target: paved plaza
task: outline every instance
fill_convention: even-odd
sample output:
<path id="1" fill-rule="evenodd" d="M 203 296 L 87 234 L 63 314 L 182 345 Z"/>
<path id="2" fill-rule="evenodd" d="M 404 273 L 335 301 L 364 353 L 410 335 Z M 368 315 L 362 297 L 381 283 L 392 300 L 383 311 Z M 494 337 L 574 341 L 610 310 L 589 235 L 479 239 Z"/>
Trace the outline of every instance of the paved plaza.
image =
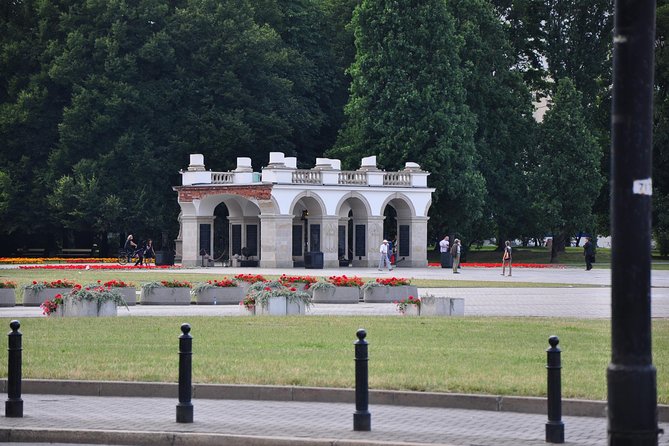
<path id="1" fill-rule="evenodd" d="M 151 395 L 133 397 L 59 394 L 28 393 L 24 395 L 24 418 L 0 418 L 0 442 L 9 442 L 156 445 L 335 445 L 342 446 L 427 444 L 485 446 L 545 445 L 546 415 L 532 411 L 481 410 L 465 397 L 458 407 L 420 407 L 390 404 L 370 404 L 372 432 L 356 432 L 351 429 L 355 405 L 350 402 L 291 401 L 194 398 L 194 424 L 175 423 L 177 398 Z M 546 284 L 568 284 L 572 287 L 516 288 L 512 287 L 419 289 L 419 295 L 461 297 L 465 299 L 465 316 L 520 316 L 610 318 L 610 271 L 606 269 L 587 271 L 574 268 L 556 269 L 514 269 L 514 277 L 502 277 L 498 269 L 464 268 L 459 276 L 440 268 L 400 268 L 392 272 L 379 272 L 374 269 L 292 270 L 288 269 L 196 268 L 185 271 L 232 277 L 236 273 L 335 275 L 342 274 L 375 277 L 443 278 L 456 281 L 528 282 Z M 566 445 L 607 445 L 607 419 L 602 416 L 564 416 Z M 138 306 L 119 311 L 119 316 L 190 316 L 207 315 L 236 316 L 242 314 L 238 306 Z M 395 305 L 359 303 L 346 305 L 318 304 L 307 314 L 320 315 L 396 315 Z M 652 317 L 669 318 L 669 271 L 652 271 Z M 42 317 L 39 308 L 18 306 L 0 309 L 0 318 Z M 669 434 L 659 439 L 659 445 L 669 446 Z M 669 424 L 662 420 L 660 427 L 669 432 Z M 662 417 L 667 417 L 669 408 L 662 407 Z"/>

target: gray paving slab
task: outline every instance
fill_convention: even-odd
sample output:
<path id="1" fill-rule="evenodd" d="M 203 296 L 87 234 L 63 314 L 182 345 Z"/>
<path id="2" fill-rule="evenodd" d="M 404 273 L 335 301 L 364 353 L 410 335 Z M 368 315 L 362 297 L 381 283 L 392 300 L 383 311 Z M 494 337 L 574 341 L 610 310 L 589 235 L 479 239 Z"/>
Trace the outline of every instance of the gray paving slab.
<path id="1" fill-rule="evenodd" d="M 313 403 L 266 401 L 194 399 L 194 424 L 175 423 L 177 400 L 164 398 L 95 397 L 58 395 L 24 395 L 24 418 L 0 418 L 0 434 L 5 438 L 8 431 L 29 431 L 43 433 L 42 439 L 50 438 L 47 433 L 54 430 L 67 431 L 105 432 L 104 439 L 123 438 L 125 432 L 143 433 L 147 435 L 136 439 L 156 438 L 165 433 L 181 434 L 186 441 L 193 434 L 211 434 L 245 438 L 245 442 L 232 442 L 228 444 L 249 444 L 249 437 L 282 439 L 294 444 L 299 440 L 326 440 L 328 444 L 350 440 L 370 442 L 461 445 L 500 446 L 544 445 L 546 416 L 538 415 L 470 410 L 371 405 L 372 432 L 356 432 L 352 430 L 354 405 L 341 403 Z M 564 417 L 566 445 L 606 445 L 606 418 Z M 659 445 L 669 446 L 669 437 L 661 437 Z M 183 444 L 198 444 L 193 436 Z M 669 425 L 662 423 L 661 428 L 669 429 Z"/>

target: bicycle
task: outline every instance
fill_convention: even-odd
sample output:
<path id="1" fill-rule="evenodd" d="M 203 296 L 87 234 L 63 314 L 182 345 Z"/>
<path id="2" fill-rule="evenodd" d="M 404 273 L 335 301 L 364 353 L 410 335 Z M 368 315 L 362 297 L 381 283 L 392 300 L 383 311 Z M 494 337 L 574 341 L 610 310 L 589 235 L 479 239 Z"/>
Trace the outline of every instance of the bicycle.
<path id="1" fill-rule="evenodd" d="M 118 263 L 121 265 L 126 265 L 129 261 L 135 263 L 139 260 L 139 254 L 142 250 L 142 248 L 135 249 L 137 250 L 128 251 L 121 249 L 118 255 Z"/>

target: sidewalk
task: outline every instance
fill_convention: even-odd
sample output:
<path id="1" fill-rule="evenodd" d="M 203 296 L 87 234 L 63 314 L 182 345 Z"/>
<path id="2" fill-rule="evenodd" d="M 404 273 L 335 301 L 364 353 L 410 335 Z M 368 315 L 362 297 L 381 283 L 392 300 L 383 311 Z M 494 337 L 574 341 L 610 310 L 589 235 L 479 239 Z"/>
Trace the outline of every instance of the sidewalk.
<path id="1" fill-rule="evenodd" d="M 459 409 L 414 407 L 370 404 L 372 431 L 356 432 L 352 430 L 355 404 L 301 402 L 193 399 L 194 423 L 176 423 L 176 399 L 162 398 L 100 397 L 62 395 L 24 395 L 24 418 L 0 418 L 0 442 L 71 442 L 97 444 L 151 445 L 174 444 L 195 445 L 301 445 L 335 445 L 342 446 L 426 444 L 496 446 L 545 445 L 546 415 Z M 564 416 L 566 445 L 607 445 L 607 419 L 603 418 Z M 669 436 L 660 437 L 660 445 L 669 446 Z M 669 431 L 669 424 L 663 423 L 660 427 Z"/>

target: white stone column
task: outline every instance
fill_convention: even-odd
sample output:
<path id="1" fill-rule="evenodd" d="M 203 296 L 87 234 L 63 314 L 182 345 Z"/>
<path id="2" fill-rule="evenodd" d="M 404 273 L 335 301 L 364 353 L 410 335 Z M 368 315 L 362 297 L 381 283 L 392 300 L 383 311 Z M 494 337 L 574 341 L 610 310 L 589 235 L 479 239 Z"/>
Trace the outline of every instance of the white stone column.
<path id="1" fill-rule="evenodd" d="M 260 248 L 261 252 L 261 258 L 259 266 L 265 268 L 279 267 L 282 268 L 293 268 L 292 251 L 292 229 L 293 215 L 266 215 L 260 214 L 260 220 L 261 244 Z"/>
<path id="2" fill-rule="evenodd" d="M 383 224 L 385 217 L 381 216 L 371 216 L 367 218 L 367 232 L 366 236 L 367 240 L 367 267 L 378 267 L 380 255 L 379 249 L 383 239 Z"/>
<path id="3" fill-rule="evenodd" d="M 400 262 L 399 266 L 414 267 L 427 267 L 427 227 L 428 217 L 413 217 L 410 219 L 406 219 L 398 220 L 398 224 L 404 225 L 409 224 L 410 226 L 410 232 L 409 236 L 410 240 L 410 257 Z M 400 259 L 403 257 L 398 255 Z"/>
<path id="4" fill-rule="evenodd" d="M 324 268 L 336 268 L 339 266 L 338 251 L 338 232 L 339 216 L 323 216 L 321 220 L 321 251 L 323 252 Z"/>
<path id="5" fill-rule="evenodd" d="M 183 215 L 181 220 L 182 234 L 182 266 L 187 267 L 192 267 L 197 265 L 199 240 L 199 231 L 198 220 L 196 216 L 187 216 Z"/>

